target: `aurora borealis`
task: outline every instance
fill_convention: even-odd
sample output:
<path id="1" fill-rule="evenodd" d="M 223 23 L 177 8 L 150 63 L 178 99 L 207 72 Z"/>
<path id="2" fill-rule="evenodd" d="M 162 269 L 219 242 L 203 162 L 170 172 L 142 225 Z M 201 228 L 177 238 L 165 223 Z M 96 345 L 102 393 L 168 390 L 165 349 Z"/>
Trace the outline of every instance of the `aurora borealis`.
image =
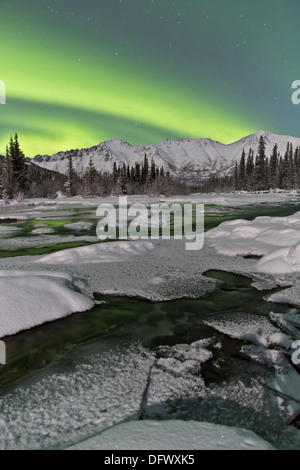
<path id="1" fill-rule="evenodd" d="M 291 103 L 291 83 L 300 78 L 298 58 L 300 2 L 296 0 L 200 0 L 194 1 L 180 0 L 12 0 L 6 2 L 0 1 L 0 20 L 1 42 L 0 80 L 5 81 L 7 90 L 6 105 L 0 105 L 0 153 L 3 153 L 10 135 L 17 131 L 26 155 L 51 154 L 61 150 L 93 146 L 104 140 L 118 138 L 136 145 L 156 144 L 166 139 L 207 137 L 228 143 L 262 129 L 275 133 L 299 136 L 300 107 Z"/>

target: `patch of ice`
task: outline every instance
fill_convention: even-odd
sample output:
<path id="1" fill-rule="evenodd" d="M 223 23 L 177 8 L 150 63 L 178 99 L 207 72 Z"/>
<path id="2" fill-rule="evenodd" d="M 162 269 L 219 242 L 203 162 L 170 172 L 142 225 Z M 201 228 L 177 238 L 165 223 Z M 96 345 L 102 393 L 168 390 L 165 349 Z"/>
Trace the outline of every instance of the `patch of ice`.
<path id="1" fill-rule="evenodd" d="M 277 350 L 270 349 L 266 349 L 262 346 L 248 345 L 244 345 L 241 350 L 245 354 L 252 359 L 262 364 L 275 369 L 276 373 L 286 373 L 290 372 L 291 367 L 288 361 L 281 351 Z"/>
<path id="2" fill-rule="evenodd" d="M 275 323 L 282 330 L 290 336 L 293 340 L 297 340 L 300 339 L 300 334 L 299 330 L 295 327 L 293 323 L 289 321 L 288 317 L 287 316 L 286 318 L 284 314 L 279 314 L 271 312 L 269 316 L 273 323 Z"/>
<path id="3" fill-rule="evenodd" d="M 281 374 L 272 379 L 268 380 L 268 386 L 277 394 L 279 398 L 283 398 L 285 402 L 285 408 L 288 413 L 291 420 L 300 414 L 300 375 L 293 371 L 287 374 Z"/>
<path id="4" fill-rule="evenodd" d="M 169 408 L 173 406 L 172 402 L 178 399 L 182 400 L 184 399 L 199 398 L 205 395 L 205 384 L 201 374 L 201 364 L 212 358 L 213 354 L 206 348 L 211 347 L 214 341 L 211 339 L 204 339 L 191 344 L 192 345 L 182 344 L 171 347 L 165 346 L 161 346 L 157 351 L 157 359 L 152 367 L 147 394 L 147 413 L 150 406 L 152 415 L 159 415 L 167 413 Z"/>
<path id="5" fill-rule="evenodd" d="M 300 307 L 300 280 L 294 279 L 292 287 L 288 288 L 274 293 L 267 296 L 266 295 L 266 300 L 270 302 L 280 303 L 285 304 L 299 305 Z"/>
<path id="6" fill-rule="evenodd" d="M 13 250 L 32 248 L 51 245 L 77 242 L 94 243 L 100 240 L 95 236 L 78 236 L 72 235 L 64 237 L 58 235 L 44 234 L 37 237 L 22 237 L 5 239 L 1 239 L 1 249 L 4 250 L 15 251 Z"/>
<path id="7" fill-rule="evenodd" d="M 166 421 L 145 420 L 143 421 L 132 421 L 118 425 L 108 430 L 97 436 L 73 446 L 68 450 L 171 450 L 178 451 L 178 449 L 187 450 L 273 450 L 272 446 L 250 431 L 234 427 L 229 427 L 208 423 L 193 421 L 172 420 Z M 157 463 L 157 457 L 153 456 L 151 463 Z M 192 463 L 188 456 L 187 462 Z"/>
<path id="8" fill-rule="evenodd" d="M 47 372 L 47 376 L 29 384 L 16 387 L 14 391 L 0 396 L 1 419 L 0 424 L 1 439 L 0 444 L 0 450 L 13 449 L 43 449 L 67 446 L 87 438 L 127 419 L 138 419 L 144 390 L 146 386 L 150 368 L 153 361 L 153 356 L 137 344 L 121 346 L 116 345 L 113 349 L 106 347 L 103 352 L 90 354 L 96 346 L 90 345 L 80 349 L 73 368 L 69 371 L 65 371 L 65 367 L 58 368 L 53 365 Z"/>
<path id="9" fill-rule="evenodd" d="M 216 330 L 233 338 L 244 340 L 259 346 L 269 347 L 272 343 L 272 338 L 275 338 L 274 334 L 280 335 L 282 334 L 280 329 L 272 325 L 272 324 L 267 317 L 243 313 L 234 313 L 226 313 L 226 315 L 215 315 L 207 320 L 203 320 L 203 323 L 216 329 Z"/>
<path id="10" fill-rule="evenodd" d="M 0 237 L 1 239 L 7 237 L 17 234 L 20 230 L 19 228 L 11 226 L 6 226 L 0 225 Z"/>
<path id="11" fill-rule="evenodd" d="M 44 205 L 38 206 L 34 209 L 37 211 L 53 211 L 58 210 L 58 207 L 54 204 L 50 205 Z"/>

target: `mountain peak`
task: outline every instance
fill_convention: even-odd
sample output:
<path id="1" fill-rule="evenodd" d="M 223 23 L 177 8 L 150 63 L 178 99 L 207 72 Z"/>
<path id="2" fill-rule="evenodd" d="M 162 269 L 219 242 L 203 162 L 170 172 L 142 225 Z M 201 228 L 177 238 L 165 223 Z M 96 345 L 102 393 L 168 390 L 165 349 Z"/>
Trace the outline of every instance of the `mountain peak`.
<path id="1" fill-rule="evenodd" d="M 73 165 L 77 173 L 83 175 L 92 156 L 96 169 L 102 172 L 112 172 L 114 162 L 121 166 L 125 165 L 133 166 L 136 162 L 142 163 L 146 152 L 149 160 L 153 159 L 157 166 L 162 166 L 172 174 L 189 183 L 197 183 L 210 177 L 211 173 L 221 177 L 228 174 L 233 170 L 235 162 L 239 161 L 243 148 L 246 153 L 251 149 L 257 153 L 260 135 L 265 138 L 266 154 L 270 156 L 276 142 L 279 151 L 283 156 L 288 142 L 292 143 L 294 147 L 300 146 L 300 138 L 276 135 L 263 130 L 245 137 L 236 142 L 226 145 L 208 138 L 172 140 L 167 139 L 160 144 L 136 147 L 127 142 L 117 139 L 102 142 L 97 146 L 88 149 L 74 150 L 66 152 L 60 152 L 52 156 L 37 156 L 33 159 L 33 163 L 44 168 L 57 171 L 65 174 L 68 166 L 68 157 L 72 155 Z"/>

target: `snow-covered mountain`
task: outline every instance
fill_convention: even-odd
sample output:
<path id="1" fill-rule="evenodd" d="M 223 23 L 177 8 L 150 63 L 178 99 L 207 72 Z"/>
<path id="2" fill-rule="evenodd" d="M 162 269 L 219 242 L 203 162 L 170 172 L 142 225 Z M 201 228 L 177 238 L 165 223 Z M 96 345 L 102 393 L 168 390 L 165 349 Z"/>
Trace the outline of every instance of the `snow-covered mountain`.
<path id="1" fill-rule="evenodd" d="M 227 174 L 232 170 L 236 161 L 240 159 L 243 148 L 248 152 L 250 148 L 257 152 L 260 136 L 264 137 L 266 145 L 266 154 L 270 155 L 276 142 L 280 153 L 284 154 L 288 142 L 292 143 L 294 147 L 300 146 L 300 138 L 278 135 L 263 131 L 260 131 L 231 144 L 225 145 L 207 138 L 176 140 L 167 140 L 157 145 L 135 147 L 126 142 L 118 140 L 105 141 L 91 148 L 61 152 L 51 156 L 45 155 L 38 155 L 31 161 L 41 167 L 65 174 L 67 170 L 69 156 L 72 156 L 74 168 L 78 174 L 83 174 L 88 164 L 90 157 L 93 157 L 95 167 L 100 171 L 111 171 L 115 160 L 118 165 L 127 164 L 132 165 L 138 162 L 143 162 L 145 153 L 149 159 L 153 158 L 156 164 L 163 167 L 181 179 L 191 183 L 198 182 L 207 178 L 213 174 L 220 176 Z"/>

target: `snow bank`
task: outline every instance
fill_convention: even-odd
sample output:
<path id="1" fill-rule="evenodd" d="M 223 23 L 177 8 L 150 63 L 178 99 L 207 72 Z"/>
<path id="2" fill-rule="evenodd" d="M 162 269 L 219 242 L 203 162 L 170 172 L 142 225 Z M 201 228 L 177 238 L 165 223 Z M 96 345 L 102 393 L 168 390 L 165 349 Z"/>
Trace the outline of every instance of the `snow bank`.
<path id="1" fill-rule="evenodd" d="M 31 233 L 35 235 L 44 235 L 51 234 L 55 232 L 55 230 L 51 228 L 37 228 L 33 230 L 32 231 Z"/>
<path id="2" fill-rule="evenodd" d="M 252 221 L 248 221 L 241 219 L 225 222 L 206 233 L 206 241 L 220 253 L 232 256 L 240 255 L 244 256 L 249 255 L 254 255 L 263 256 L 280 247 L 290 247 L 298 243 L 300 239 L 300 211 L 289 217 L 258 217 Z"/>
<path id="3" fill-rule="evenodd" d="M 72 276 L 62 273 L 30 272 L 16 272 L 0 271 L 0 296 L 1 300 L 0 321 L 0 337 L 16 334 L 17 332 L 35 327 L 49 321 L 57 320 L 75 312 L 81 312 L 89 310 L 94 306 L 94 301 L 89 297 L 80 292 L 79 288 Z"/>
<path id="4" fill-rule="evenodd" d="M 300 211 L 289 217 L 258 217 L 253 221 L 248 221 L 240 219 L 222 223 L 218 227 L 207 232 L 205 238 L 208 244 L 214 247 L 221 254 L 232 256 L 247 256 L 254 255 L 264 257 L 255 264 L 255 269 L 260 272 L 270 274 L 286 274 L 300 272 Z"/>
<path id="5" fill-rule="evenodd" d="M 262 204 L 267 203 L 271 204 L 278 203 L 283 203 L 291 201 L 299 201 L 299 195 L 293 191 L 288 192 L 267 192 L 249 193 L 245 192 L 233 193 L 195 193 L 188 196 L 179 196 L 161 197 L 160 200 L 164 202 L 173 203 L 198 203 L 210 205 L 216 205 L 232 207 L 256 204 Z"/>
<path id="6" fill-rule="evenodd" d="M 86 231 L 91 230 L 91 229 L 93 225 L 92 223 L 82 222 L 75 222 L 77 223 L 67 224 L 63 227 L 70 230 L 81 231 Z"/>
<path id="7" fill-rule="evenodd" d="M 145 254 L 154 249 L 154 245 L 150 242 L 143 242 L 124 241 L 120 242 L 108 242 L 60 251 L 40 258 L 35 262 L 46 264 L 66 264 L 81 263 L 85 264 L 98 263 L 105 263 L 125 261 L 135 256 L 140 256 Z"/>
<path id="8" fill-rule="evenodd" d="M 175 450 L 181 449 L 184 450 L 273 450 L 272 446 L 260 438 L 253 432 L 235 427 L 230 427 L 209 423 L 193 421 L 172 420 L 166 421 L 145 420 L 143 421 L 132 421 L 118 425 L 108 430 L 97 436 L 87 440 L 69 448 L 68 450 Z"/>
<path id="9" fill-rule="evenodd" d="M 257 270 L 264 273 L 277 274 L 283 274 L 296 273 L 300 272 L 300 242 L 289 248 L 283 248 L 275 250 L 270 253 L 262 258 L 256 265 Z M 298 234 L 298 240 L 300 237 L 300 228 Z"/>

